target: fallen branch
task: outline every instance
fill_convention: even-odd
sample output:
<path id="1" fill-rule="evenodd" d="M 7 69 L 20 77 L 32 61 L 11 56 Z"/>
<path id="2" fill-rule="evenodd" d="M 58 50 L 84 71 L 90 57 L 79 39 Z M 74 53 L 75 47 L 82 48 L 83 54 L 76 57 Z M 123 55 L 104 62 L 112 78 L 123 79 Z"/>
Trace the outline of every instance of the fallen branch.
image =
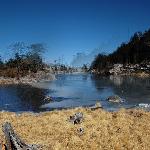
<path id="1" fill-rule="evenodd" d="M 2 127 L 2 129 L 5 135 L 6 142 L 5 147 L 6 145 L 6 150 L 37 150 L 37 146 L 35 145 L 28 145 L 23 142 L 14 131 L 10 123 L 6 122 Z"/>

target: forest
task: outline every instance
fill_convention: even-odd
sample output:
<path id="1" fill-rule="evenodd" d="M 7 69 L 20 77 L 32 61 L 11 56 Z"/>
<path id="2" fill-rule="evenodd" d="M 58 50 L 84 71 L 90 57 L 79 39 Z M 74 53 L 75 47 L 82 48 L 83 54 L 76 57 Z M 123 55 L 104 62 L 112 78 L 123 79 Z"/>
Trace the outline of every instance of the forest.
<path id="1" fill-rule="evenodd" d="M 42 53 L 44 53 L 45 49 L 46 49 L 43 43 L 38 43 L 27 45 L 23 42 L 17 42 L 9 46 L 10 49 L 14 54 L 15 55 L 6 61 L 5 62 L 0 59 L 0 76 L 6 77 L 10 77 L 12 78 L 16 77 L 18 78 L 26 75 L 29 73 L 35 73 L 40 70 L 43 70 L 44 66 L 44 64 L 42 58 Z"/>
<path id="2" fill-rule="evenodd" d="M 105 69 L 111 68 L 113 65 L 118 63 L 121 64 L 125 65 L 130 64 L 135 64 L 146 63 L 150 61 L 150 29 L 146 31 L 142 33 L 143 32 L 136 32 L 130 39 L 127 43 L 123 43 L 112 53 L 107 55 L 103 54 L 98 54 L 95 58 L 91 65 L 91 69 L 98 71 Z"/>

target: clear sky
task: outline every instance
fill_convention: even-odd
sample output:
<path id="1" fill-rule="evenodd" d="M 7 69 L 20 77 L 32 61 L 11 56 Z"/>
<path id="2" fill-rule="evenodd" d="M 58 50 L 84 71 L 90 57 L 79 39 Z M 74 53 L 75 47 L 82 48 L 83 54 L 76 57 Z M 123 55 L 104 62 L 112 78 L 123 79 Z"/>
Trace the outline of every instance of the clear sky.
<path id="1" fill-rule="evenodd" d="M 73 55 L 78 52 L 82 52 L 89 53 L 95 48 L 100 47 L 101 51 L 106 52 L 112 52 L 122 42 L 127 41 L 132 34 L 137 31 L 142 31 L 146 30 L 150 28 L 150 0 L 0 0 L 0 54 L 3 58 L 7 57 L 9 52 L 7 50 L 8 45 L 14 42 L 21 41 L 29 43 L 42 42 L 47 44 L 47 51 L 44 56 L 45 56 L 46 61 L 50 62 L 63 56 L 66 62 L 71 62 Z"/>

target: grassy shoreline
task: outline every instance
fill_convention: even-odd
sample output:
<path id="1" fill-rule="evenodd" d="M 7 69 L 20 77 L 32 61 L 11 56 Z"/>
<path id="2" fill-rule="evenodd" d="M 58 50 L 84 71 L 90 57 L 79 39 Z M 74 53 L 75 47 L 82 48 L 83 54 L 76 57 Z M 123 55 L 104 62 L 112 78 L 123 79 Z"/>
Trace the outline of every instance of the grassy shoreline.
<path id="1" fill-rule="evenodd" d="M 0 112 L 0 125 L 7 121 L 11 123 L 14 128 L 16 132 L 26 143 L 31 144 L 35 144 L 42 145 L 43 149 L 46 150 L 52 149 L 53 150 L 57 150 L 62 149 L 60 150 L 70 149 L 74 150 L 77 149 L 84 150 L 111 149 L 117 150 L 122 149 L 150 149 L 150 142 L 149 144 L 150 138 L 150 113 L 143 110 L 129 109 L 131 110 L 122 109 L 117 112 L 108 112 L 102 109 L 100 109 L 93 111 L 89 109 L 85 108 L 76 108 L 72 109 L 57 111 L 45 112 L 37 114 L 31 113 L 26 113 L 18 114 L 10 112 Z M 84 121 L 80 124 L 75 125 L 68 121 L 69 116 L 73 115 L 77 112 L 82 112 L 84 116 Z M 81 126 L 84 130 L 84 133 L 81 135 L 78 130 Z M 1 139 L 4 139 L 2 131 L 0 130 Z"/>

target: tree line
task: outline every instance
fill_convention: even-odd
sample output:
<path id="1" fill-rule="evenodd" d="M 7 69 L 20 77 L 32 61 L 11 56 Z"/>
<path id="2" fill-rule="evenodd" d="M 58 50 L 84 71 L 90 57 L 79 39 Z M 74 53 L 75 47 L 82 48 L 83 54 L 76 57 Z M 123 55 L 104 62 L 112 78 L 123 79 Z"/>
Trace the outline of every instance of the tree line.
<path id="1" fill-rule="evenodd" d="M 113 64 L 120 63 L 125 65 L 128 64 L 139 64 L 145 62 L 145 63 L 149 61 L 150 61 L 150 28 L 149 30 L 142 33 L 143 32 L 137 32 L 130 38 L 129 42 L 125 43 L 123 43 L 112 53 L 107 55 L 103 54 L 98 54 L 95 58 L 91 65 L 91 69 L 93 69 L 97 71 L 101 71 L 102 70 L 113 66 Z"/>
<path id="2" fill-rule="evenodd" d="M 9 77 L 15 77 L 20 78 L 18 77 L 24 76 L 30 73 L 35 73 L 40 70 L 42 70 L 44 69 L 44 65 L 42 57 L 42 55 L 45 51 L 46 49 L 44 44 L 40 43 L 38 43 L 27 45 L 23 42 L 17 42 L 9 46 L 9 49 L 14 52 L 14 56 L 8 60 L 4 62 L 0 58 L 0 76 Z"/>

